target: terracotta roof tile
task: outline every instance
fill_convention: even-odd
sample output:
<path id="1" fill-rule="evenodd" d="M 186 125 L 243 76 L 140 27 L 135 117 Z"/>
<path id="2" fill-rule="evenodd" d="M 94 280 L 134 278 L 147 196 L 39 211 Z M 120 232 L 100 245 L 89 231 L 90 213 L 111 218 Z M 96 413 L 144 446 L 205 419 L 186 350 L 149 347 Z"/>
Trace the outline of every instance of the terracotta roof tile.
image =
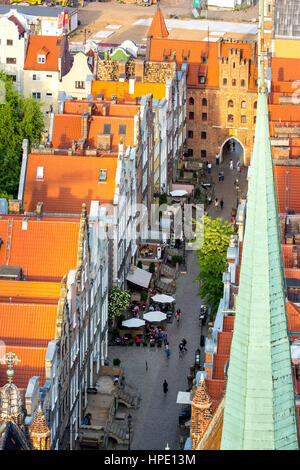
<path id="1" fill-rule="evenodd" d="M 300 307 L 289 301 L 286 304 L 287 317 L 288 329 L 290 331 L 296 332 L 300 332 Z"/>
<path id="2" fill-rule="evenodd" d="M 22 229 L 22 219 L 11 216 L 3 216 L 0 220 L 0 235 L 3 241 L 2 249 L 0 251 L 0 265 L 7 264 L 5 260 L 5 249 L 7 237 L 8 219 L 13 220 L 11 246 L 9 262 L 9 266 L 20 266 L 29 281 L 53 281 L 60 282 L 63 276 L 68 273 L 70 269 L 77 269 L 77 261 L 78 241 L 80 222 L 37 220 L 29 217 L 27 224 L 27 229 Z"/>
<path id="3" fill-rule="evenodd" d="M 57 304 L 60 294 L 60 283 L 50 282 L 40 282 L 20 281 L 16 281 L 8 280 L 10 281 L 0 280 L 0 302 L 9 302 L 11 297 L 12 302 L 32 303 L 32 302 Z"/>
<path id="4" fill-rule="evenodd" d="M 300 269 L 296 268 L 291 268 L 289 269 L 284 269 L 284 277 L 287 279 L 300 279 Z"/>
<path id="5" fill-rule="evenodd" d="M 217 350 L 217 354 L 224 355 L 230 355 L 230 351 L 232 338 L 233 333 L 231 332 L 226 332 L 222 331 L 224 332 L 218 332 L 218 339 Z"/>
<path id="6" fill-rule="evenodd" d="M 117 164 L 117 155 L 112 154 L 108 157 L 97 157 L 57 155 L 49 155 L 29 154 L 24 199 L 24 210 L 30 212 L 35 210 L 37 202 L 43 201 L 43 212 L 54 213 L 81 214 L 82 203 L 86 203 L 88 212 L 89 212 L 91 200 L 98 200 L 102 203 L 112 203 L 115 189 L 115 179 Z M 43 181 L 36 181 L 37 166 L 44 166 L 44 177 Z M 106 181 L 99 182 L 99 177 L 100 169 L 107 169 L 107 177 Z"/>
<path id="7" fill-rule="evenodd" d="M 293 268 L 294 266 L 293 248 L 298 245 L 289 245 L 283 244 L 281 245 L 282 255 L 282 259 L 284 268 Z M 298 249 L 298 252 L 296 256 L 297 260 L 297 267 L 300 268 L 300 249 Z"/>
<path id="8" fill-rule="evenodd" d="M 24 65 L 24 70 L 59 71 L 59 59 L 64 41 L 63 37 L 55 36 L 29 35 L 26 57 Z M 38 54 L 43 53 L 42 48 L 46 48 L 48 51 L 46 58 L 45 63 L 38 63 L 37 58 Z"/>
<path id="9" fill-rule="evenodd" d="M 224 378 L 224 370 L 226 362 L 228 359 L 230 354 L 216 354 L 214 355 L 213 370 L 213 374 L 212 376 L 213 378 L 223 380 Z"/>
<path id="10" fill-rule="evenodd" d="M 166 37 L 169 35 L 163 16 L 159 7 L 157 7 L 151 24 L 150 27 L 147 32 L 147 36 L 159 37 L 161 38 Z"/>
<path id="11" fill-rule="evenodd" d="M 28 381 L 32 376 L 40 376 L 40 385 L 44 385 L 45 379 L 45 359 L 47 348 L 43 347 L 27 347 L 11 346 L 6 343 L 6 352 L 10 351 L 16 354 L 20 362 L 15 366 L 14 383 L 19 389 L 27 389 Z M 7 383 L 7 373 L 6 375 L 7 367 L 0 363 L 0 387 Z"/>
<path id="12" fill-rule="evenodd" d="M 207 390 L 212 400 L 213 406 L 213 411 L 214 411 L 218 404 L 222 396 L 224 390 L 225 384 L 224 380 L 217 379 L 213 378 L 214 379 L 205 379 Z"/>
<path id="13" fill-rule="evenodd" d="M 122 82 L 114 81 L 102 81 L 94 80 L 92 83 L 92 94 L 96 100 L 98 94 L 104 94 L 105 99 L 109 100 L 114 95 L 118 97 L 118 101 L 121 100 L 131 103 L 135 103 L 136 97 L 140 97 L 146 95 L 150 93 L 153 95 L 153 99 L 161 99 L 165 97 L 165 83 L 136 82 L 134 88 L 134 93 L 129 94 L 129 81 Z M 110 108 L 110 112 L 116 105 L 112 105 Z"/>
<path id="14" fill-rule="evenodd" d="M 17 18 L 13 15 L 9 16 L 8 19 L 14 23 L 18 28 L 18 31 L 20 35 L 24 33 L 25 31 L 24 27 L 23 26 Z"/>
<path id="15" fill-rule="evenodd" d="M 223 331 L 226 332 L 232 332 L 234 327 L 234 316 L 225 316 L 223 322 Z"/>
<path id="16" fill-rule="evenodd" d="M 276 188 L 277 197 L 278 213 L 286 213 L 290 210 L 295 210 L 295 213 L 300 213 L 300 187 L 299 183 L 300 179 L 300 167 L 286 166 L 282 166 L 274 165 L 275 188 Z"/>
<path id="17" fill-rule="evenodd" d="M 41 408 L 38 408 L 36 411 L 31 424 L 30 427 L 30 435 L 33 436 L 37 436 L 42 437 L 40 436 L 46 435 L 46 436 L 50 435 L 50 431 L 44 414 Z"/>

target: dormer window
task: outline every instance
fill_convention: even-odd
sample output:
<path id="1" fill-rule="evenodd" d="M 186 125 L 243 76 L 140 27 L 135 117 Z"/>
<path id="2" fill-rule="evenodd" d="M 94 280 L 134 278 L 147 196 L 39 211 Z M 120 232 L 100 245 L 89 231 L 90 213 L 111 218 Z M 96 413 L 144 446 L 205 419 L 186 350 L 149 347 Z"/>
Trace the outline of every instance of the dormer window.
<path id="1" fill-rule="evenodd" d="M 205 82 L 205 76 L 200 75 L 198 78 L 198 83 L 200 84 L 204 84 Z"/>
<path id="2" fill-rule="evenodd" d="M 46 56 L 44 55 L 39 54 L 37 57 L 37 62 L 40 63 L 45 63 L 46 59 Z"/>
<path id="3" fill-rule="evenodd" d="M 106 181 L 107 177 L 107 169 L 100 169 L 99 177 L 99 181 Z"/>
<path id="4" fill-rule="evenodd" d="M 39 166 L 37 167 L 36 180 L 43 180 L 44 178 L 44 166 Z"/>

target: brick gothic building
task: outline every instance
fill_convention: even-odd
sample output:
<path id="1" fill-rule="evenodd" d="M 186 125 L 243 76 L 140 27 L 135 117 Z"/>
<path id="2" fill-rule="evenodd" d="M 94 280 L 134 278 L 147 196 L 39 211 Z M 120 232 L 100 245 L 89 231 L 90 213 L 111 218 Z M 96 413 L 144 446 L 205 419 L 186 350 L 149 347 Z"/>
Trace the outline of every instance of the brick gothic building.
<path id="1" fill-rule="evenodd" d="M 161 25 L 164 20 L 159 9 L 155 15 L 147 36 L 147 59 L 151 61 L 171 62 L 176 60 L 178 70 L 183 63 L 187 64 L 187 136 L 185 156 L 214 162 L 216 153 L 220 153 L 222 160 L 226 149 L 225 145 L 232 137 L 241 144 L 243 151 L 242 161 L 245 165 L 249 165 L 253 145 L 254 131 L 256 115 L 257 89 L 257 41 L 250 42 L 221 39 L 217 42 L 169 39 Z M 154 22 L 160 23 L 156 27 L 152 26 Z"/>

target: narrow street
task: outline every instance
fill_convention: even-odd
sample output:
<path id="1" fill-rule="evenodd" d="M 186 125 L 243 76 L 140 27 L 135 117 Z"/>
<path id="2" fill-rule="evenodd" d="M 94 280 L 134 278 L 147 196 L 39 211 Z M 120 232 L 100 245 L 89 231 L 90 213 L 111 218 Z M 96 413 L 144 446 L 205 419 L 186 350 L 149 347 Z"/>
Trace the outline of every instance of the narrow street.
<path id="1" fill-rule="evenodd" d="M 130 390 L 139 394 L 142 398 L 138 410 L 124 410 L 126 414 L 130 413 L 133 417 L 133 426 L 131 444 L 131 450 L 164 450 L 168 442 L 170 450 L 178 450 L 180 438 L 182 432 L 178 425 L 178 415 L 183 405 L 176 404 L 178 391 L 187 391 L 188 387 L 187 378 L 189 367 L 195 363 L 195 351 L 200 345 L 201 328 L 199 326 L 199 314 L 201 299 L 197 294 L 199 286 L 195 279 L 199 271 L 196 254 L 192 251 L 186 251 L 187 274 L 180 274 L 176 282 L 176 307 L 181 309 L 183 314 L 178 327 L 175 319 L 172 324 L 167 324 L 168 337 L 171 353 L 171 357 L 167 359 L 163 348 L 147 348 L 132 346 L 109 346 L 109 357 L 110 365 L 115 357 L 121 358 L 121 365 L 124 369 L 125 381 Z M 246 183 L 247 167 L 242 167 L 241 173 L 237 173 L 236 169 L 230 170 L 229 165 L 230 155 L 219 165 L 213 165 L 212 174 L 215 185 L 215 197 L 224 199 L 224 209 L 216 212 L 213 201 L 209 207 L 208 215 L 214 218 L 219 216 L 224 220 L 231 221 L 231 208 L 236 205 L 238 198 L 246 196 L 247 181 Z M 183 359 L 179 359 L 178 346 L 183 336 L 187 341 L 187 351 L 184 355 Z M 166 397 L 164 395 L 162 385 L 165 378 L 168 382 L 169 390 Z M 224 171 L 224 182 L 218 182 L 218 171 Z M 239 181 L 239 192 L 237 193 L 234 182 L 237 177 Z M 119 446 L 115 447 L 110 440 L 108 448 L 123 449 Z M 204 362 L 204 352 L 202 347 L 201 356 L 201 361 Z M 207 335 L 207 325 L 203 329 L 202 334 Z"/>

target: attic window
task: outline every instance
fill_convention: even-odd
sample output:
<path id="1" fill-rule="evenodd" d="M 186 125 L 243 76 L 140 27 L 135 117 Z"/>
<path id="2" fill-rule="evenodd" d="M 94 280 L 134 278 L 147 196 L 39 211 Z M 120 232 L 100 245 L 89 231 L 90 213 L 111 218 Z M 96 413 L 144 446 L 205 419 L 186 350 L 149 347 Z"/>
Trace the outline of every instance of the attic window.
<path id="1" fill-rule="evenodd" d="M 107 169 L 100 169 L 99 177 L 99 181 L 106 181 L 107 177 Z"/>
<path id="2" fill-rule="evenodd" d="M 109 124 L 104 124 L 103 134 L 110 134 L 111 129 L 111 125 Z"/>
<path id="3" fill-rule="evenodd" d="M 205 76 L 200 75 L 198 78 L 198 83 L 200 84 L 204 84 L 205 82 Z"/>
<path id="4" fill-rule="evenodd" d="M 37 58 L 37 62 L 40 63 L 45 63 L 46 60 L 45 55 L 43 55 L 39 54 Z"/>
<path id="5" fill-rule="evenodd" d="M 61 43 L 61 39 L 58 39 L 56 44 L 58 47 Z"/>
<path id="6" fill-rule="evenodd" d="M 44 178 L 44 168 L 43 166 L 39 166 L 37 167 L 36 180 L 43 180 Z"/>
<path id="7" fill-rule="evenodd" d="M 201 62 L 203 63 L 207 63 L 207 58 L 203 56 L 201 58 Z"/>
<path id="8" fill-rule="evenodd" d="M 126 133 L 126 125 L 119 125 L 119 135 L 124 135 L 125 137 Z"/>

